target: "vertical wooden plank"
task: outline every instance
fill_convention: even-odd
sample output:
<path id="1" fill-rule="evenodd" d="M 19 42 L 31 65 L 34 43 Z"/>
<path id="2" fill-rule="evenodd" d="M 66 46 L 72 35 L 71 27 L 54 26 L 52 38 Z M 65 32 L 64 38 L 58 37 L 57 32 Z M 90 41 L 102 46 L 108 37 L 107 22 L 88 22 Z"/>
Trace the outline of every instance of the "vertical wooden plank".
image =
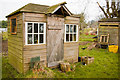
<path id="1" fill-rule="evenodd" d="M 64 18 L 58 17 L 53 15 L 47 18 L 47 20 L 48 24 L 47 22 L 48 27 L 47 32 L 47 57 L 48 67 L 50 67 L 58 65 L 58 62 L 63 60 L 64 56 Z"/>

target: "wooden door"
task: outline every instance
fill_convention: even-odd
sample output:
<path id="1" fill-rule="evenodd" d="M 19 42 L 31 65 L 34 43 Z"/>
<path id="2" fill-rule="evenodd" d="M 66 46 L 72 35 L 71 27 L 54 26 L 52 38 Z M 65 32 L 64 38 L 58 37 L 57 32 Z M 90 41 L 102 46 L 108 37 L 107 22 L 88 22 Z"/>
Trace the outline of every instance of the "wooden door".
<path id="1" fill-rule="evenodd" d="M 56 66 L 60 63 L 59 62 L 63 60 L 64 56 L 64 18 L 59 17 L 55 17 L 53 14 L 52 16 L 47 18 L 47 27 L 48 25 L 47 30 L 47 57 L 48 67 Z"/>

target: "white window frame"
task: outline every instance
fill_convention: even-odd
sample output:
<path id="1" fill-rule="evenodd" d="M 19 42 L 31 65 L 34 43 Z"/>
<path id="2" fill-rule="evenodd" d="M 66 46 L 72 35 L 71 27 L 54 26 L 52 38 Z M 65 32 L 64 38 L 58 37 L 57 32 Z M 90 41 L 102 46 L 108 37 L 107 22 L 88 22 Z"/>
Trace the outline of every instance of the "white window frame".
<path id="1" fill-rule="evenodd" d="M 25 22 L 25 45 L 37 45 L 46 44 L 46 23 L 40 22 Z M 28 44 L 28 34 L 34 34 L 38 34 L 38 44 Z M 27 33 L 28 29 L 27 26 L 28 28 L 27 24 L 29 23 L 32 23 L 32 31 L 34 31 L 34 23 L 38 23 L 38 33 Z M 43 33 L 39 33 L 39 24 L 44 24 L 44 32 Z M 39 43 L 39 34 L 43 34 L 44 35 L 43 42 L 44 43 Z M 33 43 L 34 41 L 34 35 L 32 37 Z"/>
<path id="2" fill-rule="evenodd" d="M 103 43 L 107 43 L 108 43 L 109 35 L 108 33 L 108 35 L 101 35 L 100 38 L 100 42 Z M 105 36 L 107 37 L 107 38 L 106 42 L 105 41 Z M 102 36 L 103 38 L 103 42 L 102 41 Z"/>
<path id="3" fill-rule="evenodd" d="M 78 25 L 74 24 L 65 24 L 65 33 L 64 42 L 78 42 Z M 66 25 L 70 25 L 68 26 L 73 25 L 73 26 L 76 25 L 76 41 L 70 41 L 70 36 L 69 37 L 69 41 L 66 41 Z M 70 27 L 69 30 L 69 35 L 71 34 L 70 31 Z M 72 34 L 74 34 L 73 32 Z"/>

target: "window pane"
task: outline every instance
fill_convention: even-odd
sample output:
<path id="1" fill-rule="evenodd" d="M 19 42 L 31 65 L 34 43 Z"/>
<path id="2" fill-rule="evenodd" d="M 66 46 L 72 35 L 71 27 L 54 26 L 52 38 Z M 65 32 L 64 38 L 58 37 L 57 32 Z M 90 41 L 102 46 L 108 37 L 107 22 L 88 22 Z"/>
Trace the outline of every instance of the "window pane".
<path id="1" fill-rule="evenodd" d="M 15 31 L 16 27 L 16 18 L 11 20 L 12 22 L 11 29 L 12 27 L 11 32 L 17 32 Z"/>
<path id="2" fill-rule="evenodd" d="M 105 42 L 107 42 L 107 36 L 105 36 Z"/>
<path id="3" fill-rule="evenodd" d="M 104 36 L 102 36 L 102 42 L 104 42 Z"/>
<path id="4" fill-rule="evenodd" d="M 43 43 L 43 38 L 44 40 L 43 35 L 43 34 L 39 34 L 39 43 Z"/>
<path id="5" fill-rule="evenodd" d="M 34 34 L 34 44 L 37 44 L 38 42 L 38 34 Z"/>
<path id="6" fill-rule="evenodd" d="M 69 41 L 69 34 L 66 34 L 66 41 Z"/>
<path id="7" fill-rule="evenodd" d="M 74 41 L 76 41 L 76 34 L 74 34 Z"/>
<path id="8" fill-rule="evenodd" d="M 70 25 L 70 33 L 74 32 L 73 31 L 73 25 Z"/>
<path id="9" fill-rule="evenodd" d="M 34 23 L 34 33 L 38 33 L 38 23 Z"/>
<path id="10" fill-rule="evenodd" d="M 28 44 L 32 44 L 32 34 L 28 34 Z"/>
<path id="11" fill-rule="evenodd" d="M 32 33 L 32 23 L 28 23 L 28 33 Z"/>
<path id="12" fill-rule="evenodd" d="M 76 25 L 74 25 L 74 33 L 76 33 Z"/>
<path id="13" fill-rule="evenodd" d="M 70 41 L 72 41 L 72 36 L 74 35 L 70 34 Z"/>
<path id="14" fill-rule="evenodd" d="M 66 33 L 69 33 L 69 25 L 66 25 Z"/>
<path id="15" fill-rule="evenodd" d="M 12 26 L 11 32 L 15 32 L 16 27 L 14 26 Z"/>
<path id="16" fill-rule="evenodd" d="M 43 33 L 44 31 L 44 24 L 39 24 L 39 33 Z"/>

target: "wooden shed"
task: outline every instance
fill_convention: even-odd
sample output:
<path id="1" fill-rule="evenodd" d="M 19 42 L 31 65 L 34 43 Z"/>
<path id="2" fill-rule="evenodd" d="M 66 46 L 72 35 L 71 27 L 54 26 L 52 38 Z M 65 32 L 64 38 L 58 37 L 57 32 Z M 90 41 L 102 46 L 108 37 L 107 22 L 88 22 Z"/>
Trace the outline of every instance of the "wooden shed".
<path id="1" fill-rule="evenodd" d="M 105 45 L 112 44 L 119 45 L 120 48 L 120 18 L 111 18 L 109 19 L 103 19 L 99 21 L 98 34 L 98 42 L 101 44 L 107 44 Z"/>
<path id="2" fill-rule="evenodd" d="M 62 2 L 64 3 L 61 3 L 51 6 L 42 5 L 30 3 L 26 5 L 12 13 L 7 16 L 6 16 L 8 20 L 8 54 L 9 62 L 18 72 L 23 73 L 29 70 L 30 64 L 31 59 L 36 57 L 40 57 L 40 63 L 48 67 L 50 67 L 58 65 L 60 62 L 65 60 L 71 62 L 78 62 L 79 45 L 78 42 L 79 31 L 78 27 L 79 23 L 79 17 L 73 16 L 73 14 L 68 10 L 66 6 L 65 7 L 66 2 Z"/>

